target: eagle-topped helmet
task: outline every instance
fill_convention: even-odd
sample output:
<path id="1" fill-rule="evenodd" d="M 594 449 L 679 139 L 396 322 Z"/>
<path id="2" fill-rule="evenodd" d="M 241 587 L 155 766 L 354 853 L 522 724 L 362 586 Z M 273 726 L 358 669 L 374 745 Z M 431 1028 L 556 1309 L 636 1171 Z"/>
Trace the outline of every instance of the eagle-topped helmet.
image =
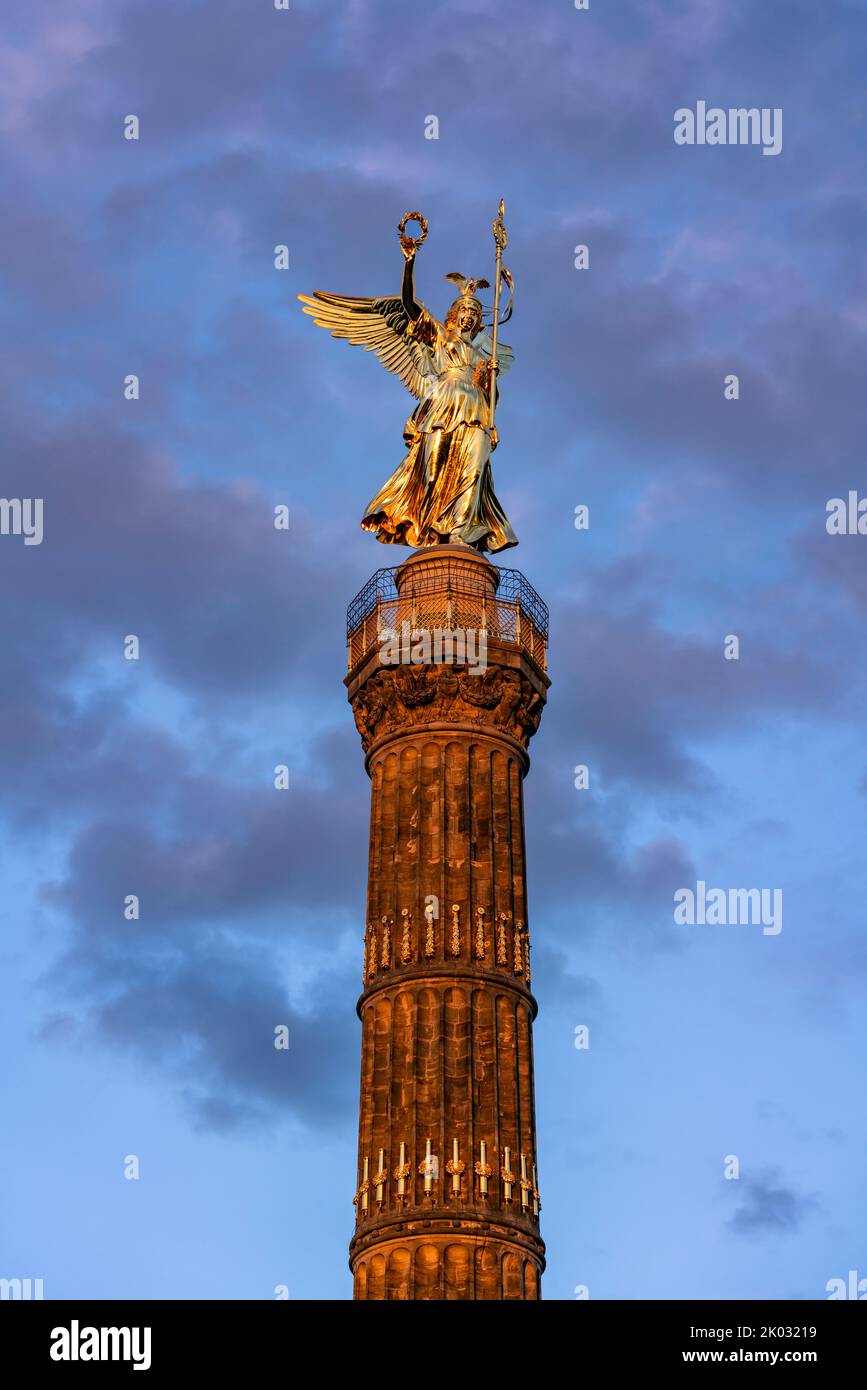
<path id="1" fill-rule="evenodd" d="M 454 319 L 458 308 L 468 303 L 472 305 L 478 310 L 480 327 L 484 310 L 480 300 L 475 295 L 476 289 L 490 288 L 490 282 L 483 278 L 468 278 L 458 272 L 451 272 L 444 277 L 459 287 L 459 294 L 450 307 L 445 318 L 446 327 L 450 326 Z"/>

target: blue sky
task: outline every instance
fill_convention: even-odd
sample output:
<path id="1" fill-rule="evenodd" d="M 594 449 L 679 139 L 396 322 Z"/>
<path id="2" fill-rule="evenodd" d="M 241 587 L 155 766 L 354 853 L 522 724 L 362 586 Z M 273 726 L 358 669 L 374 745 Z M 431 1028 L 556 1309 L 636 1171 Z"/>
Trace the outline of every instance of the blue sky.
<path id="1" fill-rule="evenodd" d="M 360 1029 L 355 1013 L 364 925 L 367 777 L 342 682 L 344 607 L 372 572 L 400 557 L 358 530 L 363 506 L 400 460 L 409 396 L 375 361 L 319 334 L 298 310 L 297 292 L 396 293 L 402 268 L 394 228 L 407 207 L 430 218 L 416 288 L 436 314 L 448 305 L 447 270 L 491 276 L 491 218 L 504 195 L 517 303 L 508 331 L 517 364 L 502 384 L 495 486 L 521 542 L 509 555 L 551 606 L 550 695 L 526 787 L 543 1235 L 549 1244 L 545 1297 L 637 1298 L 824 1297 L 827 1280 L 867 1269 L 864 1160 L 866 538 L 826 535 L 826 500 L 866 486 L 863 451 L 867 275 L 863 80 L 867 16 L 847 0 L 634 0 L 536 3 L 305 3 L 279 13 L 265 0 L 74 0 L 5 16 L 0 44 L 0 126 L 6 209 L 0 234 L 2 495 L 45 498 L 44 543 L 0 536 L 2 605 L 0 1045 L 5 1059 L 0 1276 L 44 1278 L 46 1297 L 269 1297 L 280 1283 L 296 1298 L 348 1298 Z M 672 893 L 700 878 L 717 886 L 782 888 L 784 928 L 674 926 Z M 696 104 L 783 108 L 783 150 L 674 145 L 673 113 Z M 273 790 L 274 764 L 291 766 L 290 791 Z M 126 894 L 141 895 L 141 921 L 123 920 Z M 272 1029 L 285 1021 L 292 1047 L 275 1054 Z M 122 659 L 126 634 L 140 636 L 141 660 Z M 289 533 L 272 528 L 276 504 L 290 506 Z M 590 790 L 574 790 L 575 764 L 591 767 Z M 728 633 L 740 636 L 740 661 L 722 659 Z M 723 377 L 739 375 L 740 400 L 723 399 Z M 590 270 L 573 269 L 575 245 L 590 246 Z M 123 1179 L 125 1155 L 140 1156 L 140 1180 Z M 140 116 L 140 140 L 122 139 L 127 114 Z M 129 372 L 140 375 L 141 400 L 123 398 Z M 574 530 L 576 504 L 590 506 L 590 530 Z M 740 1157 L 740 1180 L 722 1178 L 727 1154 Z M 573 1048 L 576 1025 L 590 1026 L 590 1050 Z M 273 269 L 278 244 L 289 246 L 289 270 Z"/>

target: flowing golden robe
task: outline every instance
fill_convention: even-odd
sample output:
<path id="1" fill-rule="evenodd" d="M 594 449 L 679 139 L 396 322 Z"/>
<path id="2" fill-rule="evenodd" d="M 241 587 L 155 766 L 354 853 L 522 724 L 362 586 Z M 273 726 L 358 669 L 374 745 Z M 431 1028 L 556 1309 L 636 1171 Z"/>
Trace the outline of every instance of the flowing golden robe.
<path id="1" fill-rule="evenodd" d="M 421 350 L 425 394 L 405 424 L 404 439 L 409 449 L 403 461 L 370 503 L 360 524 L 383 542 L 423 547 L 455 539 L 492 553 L 517 544 L 517 538 L 494 492 L 490 459 L 492 450 L 489 396 L 490 366 L 490 337 L 480 333 L 473 339 L 445 327 L 423 308 L 419 317 L 407 326 L 404 336 Z"/>

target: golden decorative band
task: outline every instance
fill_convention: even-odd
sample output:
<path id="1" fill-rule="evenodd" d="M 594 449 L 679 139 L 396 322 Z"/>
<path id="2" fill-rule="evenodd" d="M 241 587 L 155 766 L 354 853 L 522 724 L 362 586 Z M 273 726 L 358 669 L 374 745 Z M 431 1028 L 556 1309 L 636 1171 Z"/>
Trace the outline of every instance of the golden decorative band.
<path id="1" fill-rule="evenodd" d="M 381 1210 L 387 1199 L 388 1184 L 391 1179 L 396 1185 L 395 1196 L 402 1205 L 409 1198 L 414 1164 L 407 1156 L 407 1143 L 401 1140 L 398 1165 L 389 1173 L 384 1149 L 379 1148 L 377 1158 L 377 1171 L 371 1176 L 368 1156 L 363 1158 L 361 1181 L 352 1202 L 357 1207 L 357 1219 L 361 1220 L 369 1214 L 369 1194 L 374 1188 L 377 1208 Z M 537 1218 L 541 1207 L 535 1164 L 530 1164 L 525 1153 L 520 1153 L 520 1176 L 511 1168 L 512 1150 L 505 1146 L 499 1172 L 503 1205 L 512 1205 L 514 1188 L 520 1190 L 520 1208 L 522 1213 Z M 488 1161 L 488 1144 L 483 1139 L 479 1143 L 479 1159 L 469 1166 L 470 1178 L 468 1197 L 472 1200 L 472 1176 L 476 1177 L 478 1197 L 486 1202 L 490 1194 L 489 1182 L 494 1175 L 494 1169 Z M 417 1171 L 423 1182 L 423 1197 L 432 1204 L 436 1202 L 434 1184 L 439 1180 L 439 1160 L 432 1150 L 432 1139 L 426 1139 L 424 1157 L 417 1163 Z M 460 1157 L 459 1140 L 455 1137 L 452 1141 L 452 1154 L 445 1166 L 445 1172 L 449 1175 L 451 1200 L 462 1198 L 462 1181 L 469 1165 Z"/>
<path id="2" fill-rule="evenodd" d="M 415 959 L 431 961 L 437 957 L 437 910 L 431 895 L 426 901 L 423 911 L 424 927 L 416 941 L 413 928 L 414 911 L 407 907 L 400 908 L 400 936 L 395 937 L 393 916 L 384 913 L 380 920 L 380 929 L 369 923 L 364 938 L 363 976 L 365 984 L 372 982 L 378 974 L 387 974 L 401 966 L 410 966 Z M 530 944 L 528 931 L 523 919 L 511 919 L 508 912 L 493 913 L 493 950 L 495 966 L 509 970 L 529 987 L 530 981 Z M 450 909 L 450 925 L 443 933 L 442 948 L 444 954 L 456 961 L 466 954 L 477 962 L 487 962 L 486 907 L 479 905 L 474 909 L 475 925 L 470 925 L 465 943 L 462 928 L 462 905 L 452 902 Z"/>

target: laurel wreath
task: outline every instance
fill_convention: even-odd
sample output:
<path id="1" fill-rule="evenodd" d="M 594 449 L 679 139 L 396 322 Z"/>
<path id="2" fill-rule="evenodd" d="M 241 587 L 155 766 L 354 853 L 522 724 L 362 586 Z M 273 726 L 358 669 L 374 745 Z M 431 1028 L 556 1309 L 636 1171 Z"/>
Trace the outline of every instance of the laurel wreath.
<path id="1" fill-rule="evenodd" d="M 416 250 L 422 245 L 428 234 L 428 220 L 418 211 L 412 211 L 404 214 L 398 226 L 398 231 L 402 241 L 410 245 Z M 405 230 L 408 222 L 417 222 L 420 227 L 420 235 L 413 237 L 407 234 Z"/>

